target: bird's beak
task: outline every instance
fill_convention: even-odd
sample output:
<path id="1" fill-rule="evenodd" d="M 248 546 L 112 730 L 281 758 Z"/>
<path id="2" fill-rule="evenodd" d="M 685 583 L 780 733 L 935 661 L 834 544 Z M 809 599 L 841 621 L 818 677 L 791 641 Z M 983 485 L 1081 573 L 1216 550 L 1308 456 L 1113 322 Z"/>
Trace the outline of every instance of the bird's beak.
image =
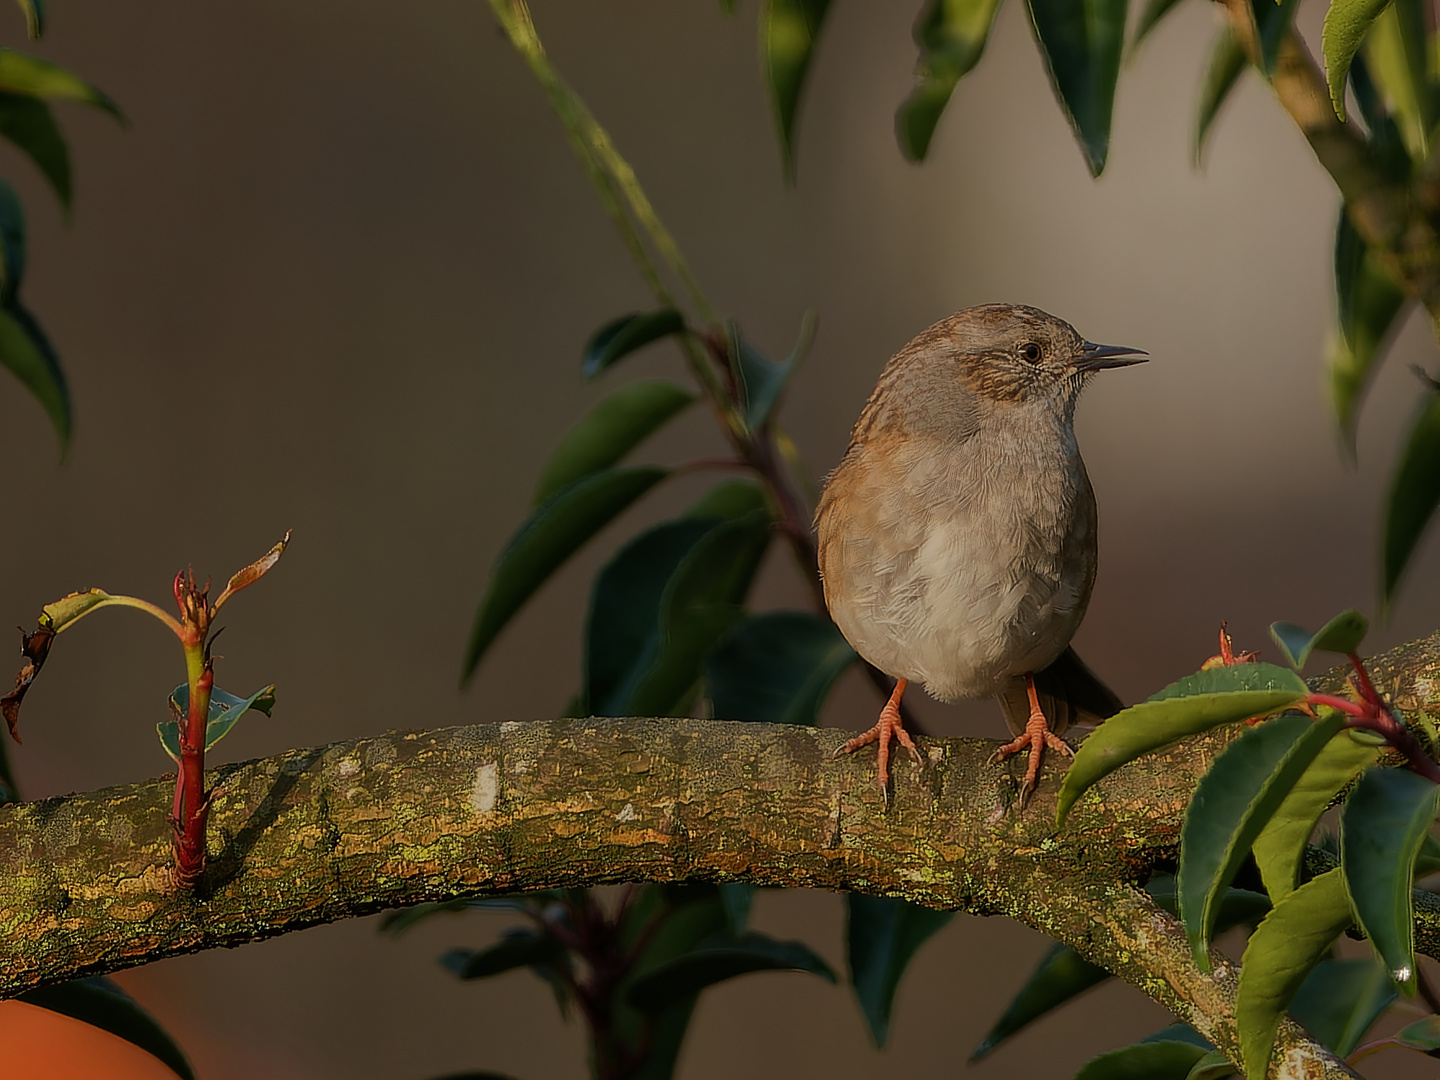
<path id="1" fill-rule="evenodd" d="M 1101 345 L 1085 342 L 1076 356 L 1075 369 L 1080 372 L 1087 373 L 1103 369 L 1127 366 L 1148 361 L 1148 353 L 1141 350 L 1121 346 Z"/>

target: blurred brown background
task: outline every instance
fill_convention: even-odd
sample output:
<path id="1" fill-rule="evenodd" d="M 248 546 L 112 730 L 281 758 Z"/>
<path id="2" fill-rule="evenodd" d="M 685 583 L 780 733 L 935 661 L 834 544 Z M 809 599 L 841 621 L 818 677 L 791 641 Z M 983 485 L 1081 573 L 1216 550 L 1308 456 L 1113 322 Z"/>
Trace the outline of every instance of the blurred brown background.
<path id="1" fill-rule="evenodd" d="M 658 347 L 595 386 L 580 381 L 579 346 L 602 321 L 650 304 L 538 91 L 480 3 L 57 4 L 41 53 L 76 69 L 118 99 L 134 125 L 66 109 L 79 184 L 70 228 L 26 162 L 0 160 L 27 199 L 33 236 L 28 299 L 62 351 L 75 394 L 77 437 L 63 466 L 40 408 L 14 386 L 0 394 L 9 525 L 0 575 L 0 622 L 28 625 L 43 603 L 90 584 L 162 599 L 178 566 L 223 578 L 293 527 L 295 540 L 279 570 L 230 609 L 219 682 L 237 692 L 278 683 L 275 718 L 247 721 L 216 752 L 229 761 L 386 730 L 555 715 L 577 685 L 585 582 L 620 539 L 692 498 L 701 480 L 652 496 L 556 578 L 502 638 L 465 694 L 455 688 L 463 642 L 494 556 L 523 515 L 542 459 L 559 434 L 610 387 L 642 373 L 683 376 L 676 356 Z M 1126 697 L 1141 697 L 1209 656 L 1222 618 L 1243 648 L 1265 647 L 1271 619 L 1317 623 L 1348 604 L 1375 609 L 1374 527 L 1386 472 L 1419 393 L 1406 363 L 1435 364 L 1428 329 L 1412 319 L 1365 412 L 1358 469 L 1343 465 L 1319 372 L 1332 310 L 1331 247 L 1337 195 L 1263 85 L 1249 74 L 1220 122 L 1203 172 L 1189 163 L 1194 99 L 1213 28 L 1203 3 L 1181 7 L 1122 76 L 1108 173 L 1092 183 L 1048 88 L 1019 3 L 1002 10 L 987 56 L 958 92 L 925 167 L 906 165 L 892 141 L 892 111 L 911 86 L 913 2 L 835 5 L 800 119 L 799 185 L 785 189 L 757 67 L 753 3 L 728 20 L 713 0 L 538 0 L 537 23 L 555 59 L 627 153 L 715 301 L 773 354 L 787 353 L 805 308 L 820 312 L 820 338 L 784 409 L 787 424 L 817 475 L 832 467 L 882 362 L 912 335 L 954 309 L 991 300 L 1027 301 L 1063 316 L 1092 339 L 1148 348 L 1155 362 L 1098 380 L 1080 409 L 1079 435 L 1102 508 L 1101 578 L 1077 645 Z M 556 1020 L 548 990 L 524 973 L 461 986 L 434 963 L 445 946 L 488 942 L 506 920 L 467 914 L 389 941 L 369 919 L 155 965 L 120 977 L 178 1035 L 207 1080 L 253 1077 L 418 1079 L 461 1068 L 493 1068 L 527 1079 L 584 1075 L 581 1032 Z M 1015 923 L 958 918 L 922 953 L 901 989 L 890 1050 L 874 1052 L 848 992 L 800 975 L 748 976 L 703 997 L 680 1077 L 954 1075 L 1045 944 Z M 175 648 L 149 621 L 119 611 L 68 635 L 27 704 L 25 744 L 10 755 L 28 797 L 138 780 L 167 767 L 152 730 L 181 671 Z M 970 1071 L 976 1078 L 1066 1077 L 1080 1061 L 1167 1022 L 1139 993 L 1109 985 Z M 758 899 L 760 928 L 806 939 L 842 966 L 840 898 L 796 893 Z M 1440 550 L 1424 548 L 1378 649 L 1434 628 Z M 658 461 L 714 451 L 719 444 L 699 412 L 643 452 Z M 958 709 L 919 702 L 931 731 L 1000 735 L 992 705 Z M 778 547 L 763 577 L 760 607 L 803 603 L 793 570 Z M 856 677 L 837 692 L 829 722 L 863 727 L 878 701 Z"/>

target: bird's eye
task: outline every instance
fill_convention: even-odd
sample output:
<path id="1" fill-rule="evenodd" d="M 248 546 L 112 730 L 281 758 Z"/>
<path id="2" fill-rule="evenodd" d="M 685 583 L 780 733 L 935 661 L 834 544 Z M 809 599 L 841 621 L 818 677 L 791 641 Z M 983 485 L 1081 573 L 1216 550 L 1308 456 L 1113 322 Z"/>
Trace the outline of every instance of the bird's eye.
<path id="1" fill-rule="evenodd" d="M 1021 356 L 1028 361 L 1034 363 L 1040 360 L 1042 353 L 1040 346 L 1032 342 L 1027 342 L 1021 346 L 1019 351 Z"/>

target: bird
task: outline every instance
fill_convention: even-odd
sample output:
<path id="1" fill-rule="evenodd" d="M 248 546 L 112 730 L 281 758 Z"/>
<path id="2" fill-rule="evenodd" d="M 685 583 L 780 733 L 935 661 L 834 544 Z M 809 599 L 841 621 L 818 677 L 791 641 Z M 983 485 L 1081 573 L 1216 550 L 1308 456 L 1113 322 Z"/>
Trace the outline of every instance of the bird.
<path id="1" fill-rule="evenodd" d="M 824 601 L 835 624 L 860 657 L 897 681 L 875 725 L 838 748 L 836 756 L 878 742 L 878 781 L 888 794 L 890 742 L 896 738 L 918 765 L 922 759 L 900 716 L 901 698 L 912 681 L 942 701 L 997 696 L 1015 739 L 997 750 L 992 762 L 1029 749 L 1020 807 L 1035 789 L 1045 748 L 1073 757 L 1060 735 L 1071 722 L 1100 722 L 1123 705 L 1069 647 L 1091 597 L 1097 566 L 1096 499 L 1076 441 L 1073 420 L 1079 394 L 1096 372 L 1147 361 L 1144 350 L 1089 343 L 1066 322 L 1032 306 L 988 303 L 956 312 L 920 333 L 889 360 L 854 426 L 845 456 L 826 479 L 814 518 Z"/>

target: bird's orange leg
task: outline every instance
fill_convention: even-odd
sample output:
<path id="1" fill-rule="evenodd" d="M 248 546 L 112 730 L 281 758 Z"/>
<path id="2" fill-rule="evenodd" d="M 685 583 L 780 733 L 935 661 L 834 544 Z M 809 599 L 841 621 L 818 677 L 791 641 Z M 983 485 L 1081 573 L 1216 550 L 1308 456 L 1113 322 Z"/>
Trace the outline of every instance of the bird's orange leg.
<path id="1" fill-rule="evenodd" d="M 1073 757 L 1073 752 L 1067 744 L 1051 731 L 1039 703 L 1033 677 L 1027 673 L 1025 677 L 1031 709 L 1025 731 L 1014 740 L 998 749 L 992 757 L 991 761 L 1001 761 L 1029 747 L 1028 767 L 1021 791 L 1021 808 L 1035 789 L 1044 749 L 1048 747 L 1069 757 Z"/>
<path id="2" fill-rule="evenodd" d="M 917 765 L 921 763 L 921 757 L 911 737 L 904 728 L 899 709 L 900 703 L 909 681 L 899 678 L 874 727 L 853 738 L 837 749 L 834 756 L 852 752 L 873 742 L 878 742 L 878 778 L 882 792 L 888 788 L 889 776 L 888 770 L 891 738 L 897 738 L 908 751 Z"/>

